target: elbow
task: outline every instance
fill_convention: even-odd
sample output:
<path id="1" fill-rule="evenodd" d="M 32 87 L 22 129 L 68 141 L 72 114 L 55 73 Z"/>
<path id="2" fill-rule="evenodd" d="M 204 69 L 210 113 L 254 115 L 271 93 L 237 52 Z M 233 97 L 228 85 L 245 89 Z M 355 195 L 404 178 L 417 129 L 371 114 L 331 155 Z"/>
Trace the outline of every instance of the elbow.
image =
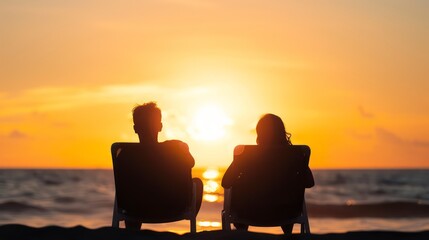
<path id="1" fill-rule="evenodd" d="M 224 189 L 228 189 L 232 187 L 232 186 L 231 182 L 227 181 L 224 179 L 223 178 L 221 185 Z"/>

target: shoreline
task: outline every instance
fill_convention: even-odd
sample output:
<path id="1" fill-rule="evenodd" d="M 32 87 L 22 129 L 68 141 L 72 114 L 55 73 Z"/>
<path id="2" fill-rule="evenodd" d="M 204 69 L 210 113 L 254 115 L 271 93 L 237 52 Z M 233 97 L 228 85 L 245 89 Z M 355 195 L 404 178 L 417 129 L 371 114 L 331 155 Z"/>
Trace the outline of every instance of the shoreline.
<path id="1" fill-rule="evenodd" d="M 143 230 L 137 231 L 107 227 L 91 229 L 82 226 L 70 227 L 49 226 L 38 228 L 17 224 L 9 224 L 7 225 L 0 225 L 0 239 L 5 240 L 13 239 L 26 240 L 34 239 L 43 240 L 60 239 L 64 240 L 71 239 L 89 240 L 130 239 L 155 239 L 178 240 L 185 240 L 189 239 L 196 240 L 202 239 L 207 240 L 213 240 L 217 239 L 228 240 L 235 240 L 246 239 L 259 240 L 284 239 L 283 234 L 273 234 L 253 232 L 235 231 L 225 231 L 219 230 L 199 232 L 195 234 L 187 233 L 181 235 L 173 232 L 159 232 L 151 230 Z M 422 240 L 429 239 L 429 230 L 416 232 L 382 231 L 360 231 L 341 233 L 312 234 L 310 239 L 317 240 L 355 240 L 359 239 L 370 240 L 380 240 L 384 239 L 395 240 Z M 294 234 L 290 239 L 299 239 L 300 235 Z"/>

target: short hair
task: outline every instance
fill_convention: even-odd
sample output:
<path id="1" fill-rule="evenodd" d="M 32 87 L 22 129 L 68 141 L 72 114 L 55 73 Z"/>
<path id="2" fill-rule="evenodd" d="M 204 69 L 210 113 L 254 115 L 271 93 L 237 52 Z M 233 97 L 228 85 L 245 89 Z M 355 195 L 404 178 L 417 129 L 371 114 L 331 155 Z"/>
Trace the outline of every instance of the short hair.
<path id="1" fill-rule="evenodd" d="M 162 118 L 161 111 L 158 107 L 156 103 L 157 102 L 149 102 L 141 105 L 137 105 L 137 106 L 133 108 L 133 119 L 134 125 L 141 127 L 146 126 L 150 127 L 153 123 L 160 123 Z"/>

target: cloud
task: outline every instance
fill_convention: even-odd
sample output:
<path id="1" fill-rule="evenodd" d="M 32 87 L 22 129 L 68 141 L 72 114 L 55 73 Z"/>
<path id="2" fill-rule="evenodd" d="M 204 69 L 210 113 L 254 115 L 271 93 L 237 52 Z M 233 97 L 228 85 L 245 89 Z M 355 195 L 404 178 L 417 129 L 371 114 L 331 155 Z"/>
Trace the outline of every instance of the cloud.
<path id="1" fill-rule="evenodd" d="M 369 112 L 361 106 L 358 106 L 358 110 L 360 114 L 361 117 L 370 119 L 373 118 L 374 118 L 374 114 L 370 112 Z"/>
<path id="2" fill-rule="evenodd" d="M 7 137 L 11 139 L 22 139 L 27 138 L 27 135 L 24 133 L 18 130 L 14 130 L 8 134 Z"/>
<path id="3" fill-rule="evenodd" d="M 375 130 L 377 138 L 385 142 L 391 143 L 391 144 L 395 145 L 410 146 L 428 148 L 429 146 L 429 141 L 427 140 L 411 140 L 404 138 L 403 138 L 392 132 L 383 128 L 377 127 Z"/>
<path id="4" fill-rule="evenodd" d="M 363 133 L 356 131 L 352 129 L 350 130 L 348 130 L 347 133 L 352 137 L 359 140 L 368 140 L 372 138 L 372 135 L 367 133 Z"/>
<path id="5" fill-rule="evenodd" d="M 0 123 L 15 123 L 23 120 L 24 118 L 24 116 L 20 115 L 7 115 L 3 116 L 0 116 Z"/>
<path id="6" fill-rule="evenodd" d="M 375 129 L 376 136 L 380 139 L 385 142 L 388 142 L 394 144 L 404 144 L 405 142 L 406 141 L 394 133 L 390 131 L 383 128 L 377 127 Z"/>
<path id="7" fill-rule="evenodd" d="M 215 5 L 216 1 L 210 1 L 204 0 L 206 1 L 198 0 L 164 0 L 159 2 L 164 2 L 169 5 L 173 4 L 186 6 L 193 7 L 206 7 L 204 8 L 212 7 Z"/>
<path id="8" fill-rule="evenodd" d="M 429 141 L 419 140 L 413 140 L 412 143 L 415 147 L 416 146 L 428 148 L 429 146 Z"/>
<path id="9" fill-rule="evenodd" d="M 176 99 L 184 99 L 196 96 L 200 96 L 210 92 L 209 88 L 197 86 L 195 87 L 182 88 L 164 87 L 155 85 L 141 84 L 115 85 L 108 85 L 95 88 L 57 87 L 43 87 L 27 90 L 16 95 L 0 94 L 0 120 L 7 121 L 11 116 L 20 115 L 24 113 L 43 112 L 60 110 L 105 104 L 126 103 L 140 103 L 144 101 L 155 99 L 169 98 Z"/>

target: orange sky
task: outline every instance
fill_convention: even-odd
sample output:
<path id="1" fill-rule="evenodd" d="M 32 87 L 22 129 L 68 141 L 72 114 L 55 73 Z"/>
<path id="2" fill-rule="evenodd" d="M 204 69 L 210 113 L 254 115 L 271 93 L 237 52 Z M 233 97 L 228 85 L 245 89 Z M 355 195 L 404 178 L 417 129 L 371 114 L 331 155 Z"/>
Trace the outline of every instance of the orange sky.
<path id="1" fill-rule="evenodd" d="M 227 166 L 232 160 L 232 148 L 239 144 L 255 144 L 254 126 L 263 113 L 271 112 L 283 118 L 294 144 L 308 144 L 312 149 L 311 168 L 386 168 L 403 167 L 412 168 L 429 167 L 429 67 L 429 18 L 427 1 L 274 1 L 202 0 L 94 1 L 4 1 L 0 2 L 0 143 L 0 167 L 111 167 L 109 148 L 113 141 L 138 141 L 132 129 L 131 109 L 138 103 L 156 100 L 163 111 L 164 127 L 160 139 L 180 139 L 188 143 L 198 166 Z M 214 113 L 221 118 L 212 120 L 202 117 Z"/>

